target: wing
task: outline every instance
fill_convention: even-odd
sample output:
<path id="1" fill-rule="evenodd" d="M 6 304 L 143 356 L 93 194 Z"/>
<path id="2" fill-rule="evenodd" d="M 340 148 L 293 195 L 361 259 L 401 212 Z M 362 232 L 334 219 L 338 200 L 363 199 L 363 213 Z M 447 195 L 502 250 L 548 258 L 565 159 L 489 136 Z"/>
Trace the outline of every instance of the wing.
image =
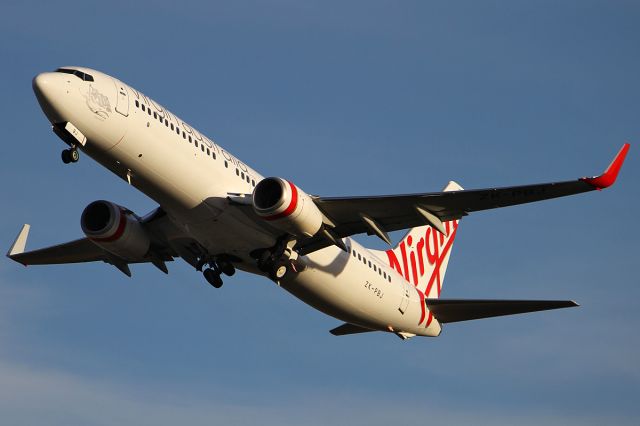
<path id="1" fill-rule="evenodd" d="M 168 244 L 162 236 L 165 232 L 168 220 L 166 215 L 160 208 L 143 218 L 143 224 L 150 232 L 154 236 L 152 248 L 145 257 L 134 261 L 122 259 L 94 244 L 91 240 L 84 238 L 36 250 L 25 252 L 26 245 L 31 225 L 25 224 L 7 254 L 9 258 L 25 266 L 32 265 L 60 264 L 102 261 L 114 265 L 127 275 L 132 276 L 127 264 L 134 263 L 143 263 L 148 262 L 153 264 L 167 274 L 165 261 L 169 261 L 178 256 L 176 249 Z M 189 257 L 185 246 L 185 257 Z"/>
<path id="2" fill-rule="evenodd" d="M 400 230 L 428 224 L 444 233 L 442 222 L 461 218 L 472 212 L 533 202 L 587 192 L 606 188 L 614 183 L 629 149 L 629 144 L 625 143 L 604 173 L 599 176 L 581 178 L 577 180 L 508 187 L 468 190 L 464 190 L 452 182 L 445 192 L 401 195 L 328 198 L 320 197 L 314 200 L 319 209 L 336 225 L 331 231 L 335 237 L 340 238 L 361 233 L 375 234 L 387 241 L 386 232 Z M 318 236 L 299 243 L 298 249 L 301 254 L 306 254 L 333 244 L 324 237 Z"/>
<path id="3" fill-rule="evenodd" d="M 7 254 L 9 258 L 26 266 L 33 265 L 75 263 L 88 262 L 102 260 L 107 260 L 103 250 L 86 238 L 28 252 L 24 252 L 30 228 L 30 225 L 25 224 L 21 230 L 13 245 Z"/>

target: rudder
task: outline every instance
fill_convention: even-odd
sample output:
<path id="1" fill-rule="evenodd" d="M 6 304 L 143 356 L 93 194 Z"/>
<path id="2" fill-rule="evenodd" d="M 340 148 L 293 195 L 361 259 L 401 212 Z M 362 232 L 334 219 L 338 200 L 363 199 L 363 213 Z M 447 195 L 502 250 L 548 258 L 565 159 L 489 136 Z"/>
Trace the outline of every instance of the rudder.
<path id="1" fill-rule="evenodd" d="M 411 283 L 427 298 L 439 298 L 444 278 L 451 253 L 452 246 L 457 233 L 459 220 L 453 220 L 443 223 L 447 235 L 442 234 L 433 227 L 428 225 L 412 228 L 399 243 L 396 247 L 385 252 L 390 266 Z M 444 189 L 445 192 L 462 190 L 462 187 L 452 180 Z"/>

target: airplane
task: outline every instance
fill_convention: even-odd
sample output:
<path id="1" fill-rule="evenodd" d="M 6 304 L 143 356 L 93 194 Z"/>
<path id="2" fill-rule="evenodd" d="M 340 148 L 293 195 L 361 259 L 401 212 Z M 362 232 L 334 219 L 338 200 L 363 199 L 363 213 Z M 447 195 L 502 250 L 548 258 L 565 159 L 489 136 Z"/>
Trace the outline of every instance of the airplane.
<path id="1" fill-rule="evenodd" d="M 630 147 L 626 142 L 602 175 L 567 181 L 520 186 L 467 190 L 451 180 L 441 192 L 382 196 L 327 197 L 308 194 L 288 179 L 263 176 L 157 102 L 118 79 L 89 68 L 70 66 L 36 75 L 32 82 L 34 93 L 55 134 L 70 147 L 61 152 L 63 163 L 76 163 L 81 151 L 157 202 L 159 207 L 142 217 L 115 202 L 100 200 L 90 203 L 81 214 L 81 227 L 86 237 L 41 249 L 25 251 L 30 226 L 25 223 L 6 256 L 23 265 L 63 264 L 100 261 L 111 264 L 131 278 L 130 264 L 149 263 L 168 274 L 167 262 L 180 258 L 202 273 L 207 282 L 217 289 L 223 285 L 222 275 L 233 276 L 236 269 L 265 276 L 308 305 L 344 323 L 329 331 L 335 336 L 377 331 L 392 333 L 405 340 L 415 336 L 439 336 L 443 324 L 499 316 L 578 306 L 571 300 L 469 300 L 439 298 L 460 219 L 472 212 L 533 202 L 607 188 L 615 182 Z M 391 247 L 386 250 L 367 249 L 352 238 L 360 233 L 377 236 Z M 388 232 L 408 229 L 408 233 L 394 246 Z"/>

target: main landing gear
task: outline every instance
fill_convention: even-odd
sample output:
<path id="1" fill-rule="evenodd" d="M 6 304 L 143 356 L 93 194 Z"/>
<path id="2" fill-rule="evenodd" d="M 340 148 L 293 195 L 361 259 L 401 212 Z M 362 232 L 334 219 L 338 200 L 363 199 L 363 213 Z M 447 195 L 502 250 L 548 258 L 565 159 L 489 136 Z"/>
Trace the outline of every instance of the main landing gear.
<path id="1" fill-rule="evenodd" d="M 258 250 L 251 255 L 257 260 L 258 268 L 264 272 L 274 281 L 278 283 L 291 271 L 296 272 L 300 272 L 304 269 L 304 265 L 299 262 L 297 253 L 293 249 L 296 243 L 295 240 L 285 238 L 280 240 L 275 246 L 269 249 Z"/>
<path id="2" fill-rule="evenodd" d="M 203 271 L 203 274 L 208 283 L 214 287 L 215 288 L 219 288 L 223 285 L 223 281 L 219 270 L 211 268 L 208 268 Z"/>
<path id="3" fill-rule="evenodd" d="M 79 153 L 76 147 L 71 147 L 73 148 L 66 149 L 62 151 L 61 156 L 63 163 L 67 164 L 70 163 L 76 163 L 79 159 Z"/>
<path id="4" fill-rule="evenodd" d="M 219 288 L 223 285 L 223 281 L 221 277 L 222 274 L 229 276 L 233 276 L 235 273 L 235 268 L 231 262 L 221 259 L 211 259 L 204 257 L 198 261 L 196 268 L 201 271 L 205 265 L 210 265 L 203 271 L 203 275 L 207 282 L 215 288 Z"/>

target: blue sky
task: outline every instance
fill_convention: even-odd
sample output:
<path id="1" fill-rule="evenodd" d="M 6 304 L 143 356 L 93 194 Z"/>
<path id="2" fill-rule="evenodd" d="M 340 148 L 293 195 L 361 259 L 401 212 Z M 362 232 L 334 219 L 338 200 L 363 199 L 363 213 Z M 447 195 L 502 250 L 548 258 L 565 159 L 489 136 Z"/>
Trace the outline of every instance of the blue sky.
<path id="1" fill-rule="evenodd" d="M 250 424 L 422 424 L 429 422 L 468 424 L 638 424 L 640 371 L 638 256 L 638 164 L 640 76 L 640 3 L 632 1 L 469 1 L 339 2 L 301 1 L 161 2 L 75 2 L 64 7 L 54 2 L 21 1 L 4 5 L 0 20 L 2 150 L 0 157 L 0 192 L 4 205 L 0 229 L 0 243 L 8 248 L 23 222 L 32 224 L 31 248 L 80 237 L 79 214 L 94 199 L 109 199 L 143 214 L 156 205 L 84 156 L 77 165 L 64 166 L 58 157 L 63 145 L 51 131 L 30 89 L 33 75 L 63 65 L 82 65 L 108 72 L 151 96 L 264 174 L 291 178 L 307 192 L 330 196 L 438 191 L 451 178 L 470 188 L 570 179 L 600 173 L 625 140 L 633 144 L 617 185 L 603 192 L 471 215 L 462 222 L 444 286 L 443 298 L 572 298 L 583 305 L 577 309 L 448 325 L 439 338 L 406 341 L 384 333 L 337 338 L 327 332 L 340 322 L 314 311 L 266 280 L 239 273 L 217 292 L 187 265 L 174 261 L 167 277 L 150 266 L 133 266 L 133 280 L 106 264 L 23 268 L 5 259 L 0 262 L 0 411 L 6 424 Z M 379 240 L 362 238 L 363 242 L 381 249 Z"/>

